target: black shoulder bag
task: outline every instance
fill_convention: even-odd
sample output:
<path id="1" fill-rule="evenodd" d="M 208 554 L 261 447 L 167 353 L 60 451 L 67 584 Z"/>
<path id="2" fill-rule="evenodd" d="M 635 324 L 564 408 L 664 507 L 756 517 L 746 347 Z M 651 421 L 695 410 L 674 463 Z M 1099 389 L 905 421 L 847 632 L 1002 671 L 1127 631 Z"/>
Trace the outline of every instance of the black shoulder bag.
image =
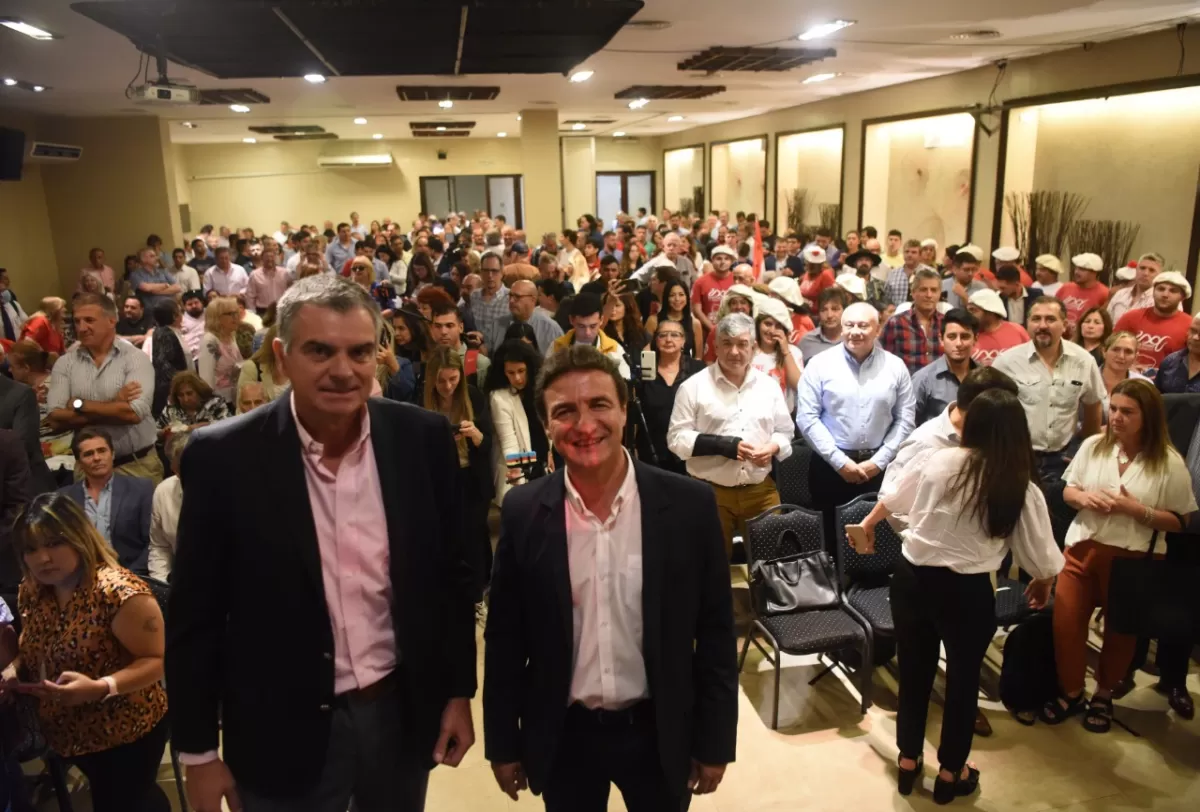
<path id="1" fill-rule="evenodd" d="M 1192 639 L 1200 627 L 1200 591 L 1197 587 L 1200 568 L 1165 559 L 1153 559 L 1153 553 L 1161 531 L 1155 531 L 1147 555 L 1140 558 L 1120 558 L 1113 561 L 1110 577 L 1106 622 L 1115 632 L 1155 639 L 1177 638 Z M 1200 537 L 1182 535 L 1176 543 L 1200 544 Z"/>
<path id="2" fill-rule="evenodd" d="M 809 552 L 802 552 L 774 559 L 756 561 L 750 569 L 759 616 L 769 616 L 797 611 L 832 608 L 840 602 L 833 565 L 827 552 L 818 550 Z M 788 529 L 781 532 L 779 539 L 789 538 L 793 549 L 800 549 L 795 531 Z"/>

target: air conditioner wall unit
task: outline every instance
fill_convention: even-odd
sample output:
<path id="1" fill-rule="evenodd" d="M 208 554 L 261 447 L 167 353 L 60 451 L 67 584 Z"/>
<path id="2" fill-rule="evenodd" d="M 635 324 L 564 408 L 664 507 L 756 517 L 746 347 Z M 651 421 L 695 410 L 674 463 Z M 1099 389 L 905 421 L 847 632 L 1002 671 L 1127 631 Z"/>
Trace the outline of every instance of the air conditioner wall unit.
<path id="1" fill-rule="evenodd" d="M 394 161 L 393 156 L 389 152 L 380 154 L 358 155 L 345 155 L 323 156 L 318 157 L 318 167 L 325 169 L 370 168 L 380 168 L 393 166 Z"/>
<path id="2" fill-rule="evenodd" d="M 38 141 L 33 141 L 30 146 L 29 157 L 33 162 L 71 162 L 78 161 L 82 154 L 82 147 Z"/>

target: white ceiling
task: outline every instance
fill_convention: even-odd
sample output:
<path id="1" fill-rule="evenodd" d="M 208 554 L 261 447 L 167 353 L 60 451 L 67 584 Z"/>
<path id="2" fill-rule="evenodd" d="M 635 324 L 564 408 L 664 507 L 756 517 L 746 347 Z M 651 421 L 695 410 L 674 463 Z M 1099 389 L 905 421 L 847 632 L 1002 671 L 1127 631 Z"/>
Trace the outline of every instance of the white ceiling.
<path id="1" fill-rule="evenodd" d="M 139 105 L 124 98 L 124 89 L 137 68 L 138 54 L 130 42 L 69 9 L 71 0 L 0 0 L 0 12 L 62 35 L 61 39 L 40 42 L 0 27 L 0 75 L 48 86 L 43 94 L 0 86 L 0 108 L 20 108 L 46 114 L 87 115 L 157 115 L 172 121 L 171 136 L 176 143 L 235 142 L 249 135 L 247 125 L 319 125 L 343 138 L 363 138 L 379 132 L 388 139 L 410 137 L 409 120 L 469 119 L 478 122 L 473 137 L 520 136 L 519 110 L 556 106 L 562 119 L 613 118 L 617 123 L 588 129 L 596 134 L 659 135 L 845 94 L 972 68 L 999 58 L 1033 54 L 1167 26 L 1200 13 L 1198 4 L 1160 0 L 925 0 L 820 0 L 803 4 L 790 0 L 758 0 L 742 4 L 728 0 L 648 0 L 636 20 L 669 20 L 670 28 L 656 31 L 625 29 L 582 66 L 596 72 L 588 83 L 574 85 L 559 75 L 515 76 L 332 78 L 322 86 L 295 79 L 215 80 L 172 64 L 169 77 L 205 87 L 254 87 L 272 100 L 241 115 L 222 107 Z M 814 24 L 840 18 L 858 23 L 820 43 L 837 49 L 838 57 L 787 73 L 728 73 L 711 77 L 678 72 L 677 63 L 711 46 L 798 46 L 795 36 Z M 400 103 L 393 88 L 399 84 L 498 84 L 503 90 L 495 101 L 458 103 L 453 111 L 442 111 L 433 103 Z M 612 95 L 631 84 L 694 84 L 724 84 L 728 92 L 700 101 L 656 102 L 633 112 Z M 979 41 L 950 39 L 956 32 L 990 28 L 1001 32 L 1001 38 Z M 382 31 L 376 42 L 364 41 L 364 47 L 403 47 L 404 38 L 420 33 L 400 32 L 393 37 Z M 820 72 L 840 73 L 833 81 L 802 85 L 802 78 Z M 356 115 L 369 118 L 365 127 L 351 123 Z M 199 125 L 193 130 L 180 126 L 184 119 Z M 670 115 L 684 115 L 682 122 L 667 122 Z"/>

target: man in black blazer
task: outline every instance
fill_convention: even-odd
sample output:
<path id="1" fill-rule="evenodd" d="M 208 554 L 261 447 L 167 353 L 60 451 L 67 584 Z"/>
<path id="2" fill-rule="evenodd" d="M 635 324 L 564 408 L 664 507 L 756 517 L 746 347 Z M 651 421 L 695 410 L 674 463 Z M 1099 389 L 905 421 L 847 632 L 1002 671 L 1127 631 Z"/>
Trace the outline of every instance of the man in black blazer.
<path id="1" fill-rule="evenodd" d="M 616 783 L 630 812 L 687 809 L 691 795 L 714 791 L 735 754 L 738 683 L 728 564 L 713 492 L 701 483 L 633 461 L 622 447 L 627 401 L 626 386 L 612 362 L 590 346 L 575 345 L 548 358 L 539 382 L 538 407 L 566 468 L 509 492 L 503 506 L 502 530 L 493 570 L 485 653 L 484 712 L 485 751 L 501 788 L 513 799 L 527 786 L 543 796 L 548 811 L 583 812 L 606 809 L 611 783 Z"/>
<path id="2" fill-rule="evenodd" d="M 52 490 L 55 486 L 53 477 L 45 461 L 40 444 L 40 416 L 36 396 L 31 388 L 4 375 L 0 375 L 0 429 L 11 429 L 19 435 L 26 452 L 34 495 Z M 0 359 L 4 355 L 0 349 Z"/>
<path id="3" fill-rule="evenodd" d="M 148 553 L 152 503 L 155 485 L 150 479 L 115 474 L 112 440 L 103 428 L 88 426 L 76 432 L 71 444 L 77 465 L 84 473 L 83 479 L 59 489 L 79 505 L 116 552 L 120 565 L 142 576 L 148 575 Z"/>
<path id="4" fill-rule="evenodd" d="M 447 419 L 412 406 L 368 397 L 374 378 L 380 314 L 364 289 L 336 275 L 317 275 L 294 284 L 279 300 L 276 360 L 292 382 L 291 391 L 272 403 L 197 431 L 182 457 L 184 492 L 168 615 L 165 675 L 172 705 L 172 739 L 187 767 L 188 794 L 196 812 L 220 812 L 222 799 L 247 812 L 344 812 L 351 801 L 359 812 L 412 812 L 423 808 L 429 769 L 437 763 L 456 766 L 474 741 L 469 702 L 477 686 L 471 573 L 462 557 L 457 452 Z M 217 757 L 219 722 L 225 763 Z"/>
<path id="5" fill-rule="evenodd" d="M 11 528 L 18 513 L 33 496 L 29 466 L 21 438 L 16 432 L 0 428 L 0 594 L 16 615 L 17 601 L 17 590 L 23 575 L 19 560 L 11 544 Z"/>

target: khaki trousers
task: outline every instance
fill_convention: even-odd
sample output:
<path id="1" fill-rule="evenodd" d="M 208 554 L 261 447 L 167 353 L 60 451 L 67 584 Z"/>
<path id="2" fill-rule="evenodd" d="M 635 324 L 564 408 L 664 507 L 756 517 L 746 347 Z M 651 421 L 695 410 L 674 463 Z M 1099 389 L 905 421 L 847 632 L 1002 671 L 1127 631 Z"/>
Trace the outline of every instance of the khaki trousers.
<path id="1" fill-rule="evenodd" d="M 751 519 L 769 508 L 780 504 L 779 494 L 772 478 L 768 475 L 761 483 L 734 487 L 730 487 L 709 483 L 714 491 L 723 533 L 727 557 L 732 556 L 732 540 L 735 535 L 744 534 L 746 520 Z"/>

